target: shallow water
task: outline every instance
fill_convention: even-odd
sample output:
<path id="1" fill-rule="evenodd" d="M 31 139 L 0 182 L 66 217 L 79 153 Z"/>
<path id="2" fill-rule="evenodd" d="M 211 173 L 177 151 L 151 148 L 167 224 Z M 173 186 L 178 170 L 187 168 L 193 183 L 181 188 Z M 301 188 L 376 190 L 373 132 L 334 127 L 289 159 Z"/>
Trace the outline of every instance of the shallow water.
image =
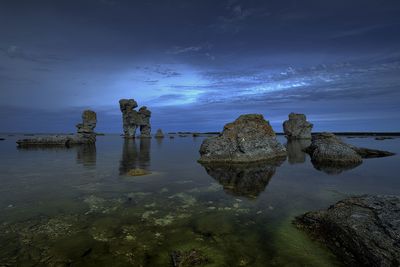
<path id="1" fill-rule="evenodd" d="M 126 141 L 117 135 L 99 136 L 96 147 L 76 147 L 68 149 L 16 149 L 15 140 L 21 137 L 5 135 L 6 140 L 0 143 L 0 266 L 171 266 L 171 252 L 198 249 L 208 260 L 207 266 L 336 266 L 341 265 L 332 254 L 292 226 L 291 222 L 295 216 L 307 211 L 325 208 L 343 198 L 355 194 L 396 194 L 400 193 L 399 156 L 364 160 L 364 164 L 349 170 L 326 169 L 318 170 L 312 165 L 308 156 L 301 152 L 302 143 L 293 143 L 288 146 L 289 157 L 285 162 L 244 167 L 204 166 L 197 163 L 199 146 L 204 138 L 182 137 L 160 140 L 134 140 Z M 343 138 L 347 143 L 400 153 L 400 139 L 378 141 L 373 138 Z M 142 168 L 152 171 L 150 176 L 131 177 L 124 175 L 132 168 Z M 285 144 L 285 139 L 280 136 L 279 140 Z"/>

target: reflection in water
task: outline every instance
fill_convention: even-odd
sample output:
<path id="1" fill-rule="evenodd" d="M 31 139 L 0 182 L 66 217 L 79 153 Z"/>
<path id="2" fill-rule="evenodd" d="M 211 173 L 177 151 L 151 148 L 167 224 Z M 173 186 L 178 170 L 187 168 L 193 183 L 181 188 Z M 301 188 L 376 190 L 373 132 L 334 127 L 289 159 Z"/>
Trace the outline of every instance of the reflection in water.
<path id="1" fill-rule="evenodd" d="M 223 187 L 225 192 L 237 196 L 244 196 L 250 198 L 256 198 L 260 193 L 264 191 L 270 180 L 275 173 L 276 167 L 281 165 L 284 160 L 283 159 L 271 162 L 265 162 L 246 164 L 202 164 L 208 174 L 219 182 Z"/>
<path id="2" fill-rule="evenodd" d="M 81 164 L 86 167 L 92 167 L 96 165 L 97 154 L 96 153 L 96 146 L 95 144 L 91 144 L 89 145 L 84 145 L 76 146 L 77 153 L 76 156 L 76 162 L 79 164 Z"/>
<path id="3" fill-rule="evenodd" d="M 137 146 L 135 139 L 124 139 L 122 154 L 122 158 L 120 162 L 119 174 L 124 175 L 130 170 L 137 168 L 144 169 L 148 169 L 150 161 L 150 150 L 151 138 L 141 138 L 139 146 L 139 152 Z"/>
<path id="4" fill-rule="evenodd" d="M 304 163 L 306 159 L 306 153 L 302 150 L 306 148 L 311 145 L 311 140 L 288 140 L 287 144 L 286 145 L 288 157 L 288 162 L 291 164 Z"/>
<path id="5" fill-rule="evenodd" d="M 319 170 L 331 175 L 334 175 L 342 173 L 344 171 L 350 170 L 355 168 L 360 165 L 362 164 L 360 163 L 354 163 L 343 165 L 324 163 L 319 163 L 312 161 L 312 163 L 315 169 Z"/>

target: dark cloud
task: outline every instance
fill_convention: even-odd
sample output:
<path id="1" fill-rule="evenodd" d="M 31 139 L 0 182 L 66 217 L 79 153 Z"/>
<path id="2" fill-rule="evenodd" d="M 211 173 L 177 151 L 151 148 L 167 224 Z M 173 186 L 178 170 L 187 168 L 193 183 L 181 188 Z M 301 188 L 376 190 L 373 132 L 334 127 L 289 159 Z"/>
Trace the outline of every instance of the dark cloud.
<path id="1" fill-rule="evenodd" d="M 194 0 L 146 1 L 110 0 L 56 1 L 28 1 L 17 0 L 0 2 L 0 119 L 8 122 L 0 124 L 0 131 L 26 130 L 43 131 L 51 129 L 68 130 L 75 124 L 81 109 L 89 107 L 99 112 L 99 127 L 106 131 L 120 131 L 119 98 L 133 98 L 152 109 L 154 124 L 169 130 L 217 130 L 227 121 L 242 113 L 250 112 L 263 113 L 277 128 L 290 111 L 305 112 L 323 128 L 329 129 L 352 130 L 345 127 L 362 129 L 365 122 L 371 130 L 394 130 L 393 120 L 399 119 L 400 49 L 400 3 L 396 0 L 379 1 L 365 0 L 346 1 L 292 0 L 254 0 L 198 1 Z"/>

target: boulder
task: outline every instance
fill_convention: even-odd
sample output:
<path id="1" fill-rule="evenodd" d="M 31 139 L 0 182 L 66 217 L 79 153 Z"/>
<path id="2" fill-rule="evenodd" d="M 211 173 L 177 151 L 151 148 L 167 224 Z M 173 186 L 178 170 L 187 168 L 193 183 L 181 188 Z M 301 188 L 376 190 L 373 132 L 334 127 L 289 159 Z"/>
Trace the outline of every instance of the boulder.
<path id="1" fill-rule="evenodd" d="M 155 135 L 155 138 L 164 138 L 165 137 L 161 129 L 158 129 Z"/>
<path id="2" fill-rule="evenodd" d="M 327 245 L 343 262 L 345 266 L 400 266 L 400 197 L 396 196 L 361 196 L 359 197 L 353 197 L 340 201 L 326 210 L 313 212 L 309 212 L 296 218 L 294 222 L 297 227 L 306 231 L 313 237 Z"/>
<path id="3" fill-rule="evenodd" d="M 372 149 L 356 147 L 345 143 L 332 133 L 321 133 L 313 136 L 311 144 L 305 151 L 311 156 L 312 163 L 323 169 L 326 167 L 329 168 L 344 168 L 346 169 L 355 167 L 362 163 L 362 158 L 382 157 L 394 155 L 394 153 Z"/>
<path id="4" fill-rule="evenodd" d="M 311 132 L 313 125 L 306 120 L 306 116 L 303 114 L 290 113 L 289 116 L 289 120 L 287 120 L 283 123 L 283 127 L 284 133 L 288 139 L 311 139 Z"/>
<path id="5" fill-rule="evenodd" d="M 198 162 L 249 162 L 267 160 L 286 156 L 286 149 L 277 141 L 275 133 L 269 123 L 262 115 L 256 114 L 249 114 L 245 115 L 242 115 L 233 122 L 225 125 L 222 133 L 218 136 L 205 139 L 202 144 L 199 152 L 200 152 L 201 157 Z"/>

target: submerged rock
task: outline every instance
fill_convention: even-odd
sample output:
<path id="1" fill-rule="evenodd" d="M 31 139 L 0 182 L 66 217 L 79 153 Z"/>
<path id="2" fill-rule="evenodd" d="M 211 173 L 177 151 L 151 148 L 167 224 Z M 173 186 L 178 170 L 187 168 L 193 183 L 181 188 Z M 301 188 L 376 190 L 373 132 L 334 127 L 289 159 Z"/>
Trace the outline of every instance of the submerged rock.
<path id="1" fill-rule="evenodd" d="M 141 176 L 150 174 L 152 173 L 144 169 L 134 168 L 136 169 L 132 169 L 127 172 L 126 175 L 131 176 Z"/>
<path id="2" fill-rule="evenodd" d="M 237 196 L 244 196 L 250 198 L 256 198 L 260 193 L 264 191 L 270 180 L 275 173 L 276 167 L 281 165 L 285 159 L 284 157 L 273 161 L 249 163 L 238 163 L 234 164 L 220 163 L 201 163 L 209 175 L 218 181 L 222 185 L 225 192 Z"/>
<path id="3" fill-rule="evenodd" d="M 306 116 L 303 114 L 290 113 L 289 116 L 289 120 L 286 120 L 283 124 L 283 129 L 285 134 L 288 139 L 311 139 L 311 132 L 313 125 L 306 120 Z"/>
<path id="4" fill-rule="evenodd" d="M 164 138 L 165 137 L 164 134 L 161 129 L 158 129 L 155 135 L 155 138 Z"/>
<path id="5" fill-rule="evenodd" d="M 303 229 L 311 234 L 314 238 L 318 239 L 327 245 L 338 257 L 342 259 L 346 266 L 400 266 L 400 197 L 396 196 L 362 196 L 358 197 L 353 197 L 340 201 L 334 205 L 323 211 L 309 212 L 296 218 L 294 222 L 297 227 Z"/>
<path id="6" fill-rule="evenodd" d="M 188 251 L 175 251 L 171 253 L 172 262 L 174 267 L 184 267 L 199 266 L 207 264 L 209 261 L 207 257 L 199 250 L 195 249 L 192 249 Z"/>
<path id="7" fill-rule="evenodd" d="M 305 150 L 310 156 L 313 164 L 319 168 L 323 169 L 325 168 L 334 168 L 338 169 L 342 168 L 346 169 L 355 167 L 362 163 L 362 158 L 382 157 L 394 155 L 394 153 L 366 148 L 360 148 L 347 144 L 342 141 L 332 133 L 322 133 L 313 136 L 311 145 Z"/>
<path id="8" fill-rule="evenodd" d="M 205 139 L 202 144 L 199 152 L 202 157 L 198 160 L 201 162 L 247 162 L 267 160 L 279 157 L 286 156 L 286 149 L 277 141 L 275 133 L 269 123 L 261 114 L 248 114 L 246 115 L 242 115 L 233 122 L 225 125 L 222 133 L 218 136 Z"/>

